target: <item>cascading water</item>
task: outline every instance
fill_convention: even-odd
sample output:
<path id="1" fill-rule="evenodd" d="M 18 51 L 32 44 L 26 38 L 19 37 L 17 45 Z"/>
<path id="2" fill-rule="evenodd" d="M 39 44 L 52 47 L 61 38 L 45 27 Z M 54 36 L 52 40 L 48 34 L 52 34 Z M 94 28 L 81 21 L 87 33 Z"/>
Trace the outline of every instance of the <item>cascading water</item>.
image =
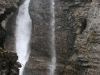
<path id="1" fill-rule="evenodd" d="M 30 0 L 25 0 L 25 2 L 19 7 L 19 11 L 16 19 L 16 23 L 17 27 L 16 25 L 16 31 L 15 36 L 16 40 L 15 45 L 16 43 L 16 51 L 18 55 L 19 59 L 18 57 L 18 61 L 22 64 L 22 67 L 21 67 L 19 75 L 23 75 L 24 68 L 26 63 L 28 60 L 30 52 L 29 47 L 29 45 L 31 33 L 32 23 L 31 25 L 32 22 L 29 15 L 28 10 Z"/>
<path id="2" fill-rule="evenodd" d="M 49 75 L 55 75 L 56 63 L 56 55 L 55 42 L 55 14 L 54 10 L 55 10 L 54 6 L 55 4 L 54 0 L 51 0 L 51 15 L 52 13 L 51 18 L 51 24 L 50 22 L 51 28 L 51 49 L 52 53 L 51 62 L 49 65 L 49 69 L 50 71 Z"/>

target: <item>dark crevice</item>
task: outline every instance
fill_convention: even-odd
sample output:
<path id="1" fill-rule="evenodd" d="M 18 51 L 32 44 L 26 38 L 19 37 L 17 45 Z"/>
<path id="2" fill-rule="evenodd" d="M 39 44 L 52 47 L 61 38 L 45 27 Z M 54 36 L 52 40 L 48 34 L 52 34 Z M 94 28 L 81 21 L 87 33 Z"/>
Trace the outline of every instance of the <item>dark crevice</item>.
<path id="1" fill-rule="evenodd" d="M 6 35 L 6 30 L 3 28 L 1 22 L 2 24 L 2 20 L 3 22 L 7 17 L 9 15 L 13 12 L 15 12 L 17 8 L 6 8 L 6 9 L 3 14 L 0 15 L 0 46 L 3 50 L 4 48 L 4 44 L 7 34 Z"/>
<path id="2" fill-rule="evenodd" d="M 6 30 L 4 29 L 3 28 L 1 24 L 1 22 L 7 18 L 7 15 L 10 15 L 12 11 L 13 12 L 17 9 L 12 8 L 14 9 L 9 9 L 11 8 L 7 9 L 6 9 L 4 13 L 0 15 L 0 46 L 3 50 L 4 48 L 4 44 L 5 40 L 7 33 L 6 35 Z"/>
<path id="3" fill-rule="evenodd" d="M 0 15 L 0 23 L 8 17 L 6 16 L 11 14 L 11 13 L 16 11 L 16 8 L 7 8 L 4 12 L 4 13 Z"/>
<path id="4" fill-rule="evenodd" d="M 0 15 L 0 46 L 3 50 L 4 48 L 4 44 L 6 37 L 7 33 L 6 35 L 6 30 L 4 29 L 3 28 L 1 24 L 1 22 L 7 18 L 7 14 L 8 15 L 12 14 L 10 13 L 16 10 L 14 9 L 6 9 L 4 13 Z"/>
<path id="5" fill-rule="evenodd" d="M 3 45 L 5 41 L 6 36 L 6 32 L 1 25 L 0 23 L 0 46 L 3 50 L 4 49 L 4 45 Z"/>
<path id="6" fill-rule="evenodd" d="M 82 18 L 81 20 L 80 18 L 81 23 L 80 30 L 80 34 L 82 34 L 82 33 L 86 28 L 87 24 L 87 20 Z"/>
<path id="7" fill-rule="evenodd" d="M 11 13 L 16 11 L 18 9 L 16 7 L 12 7 L 10 8 L 6 8 L 6 9 L 3 14 L 0 14 L 0 23 L 8 17 L 6 16 L 11 14 Z M 18 7 L 19 6 L 20 6 L 23 0 L 18 0 L 20 1 L 16 2 Z"/>

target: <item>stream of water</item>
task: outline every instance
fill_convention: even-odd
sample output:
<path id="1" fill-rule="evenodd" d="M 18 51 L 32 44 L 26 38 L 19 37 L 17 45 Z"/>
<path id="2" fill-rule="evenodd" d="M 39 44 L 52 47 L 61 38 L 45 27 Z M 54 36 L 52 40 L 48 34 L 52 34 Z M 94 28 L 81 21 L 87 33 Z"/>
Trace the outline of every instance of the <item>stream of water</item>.
<path id="1" fill-rule="evenodd" d="M 23 70 L 24 72 L 25 65 L 28 60 L 30 52 L 29 44 L 31 35 L 32 22 L 29 15 L 28 9 L 30 0 L 25 0 L 25 2 L 19 7 L 19 11 L 16 19 L 16 30 L 15 34 L 16 42 L 15 41 L 16 51 L 17 53 L 19 58 L 18 59 L 18 63 L 19 61 L 22 65 L 22 67 L 21 67 L 19 75 L 23 75 Z"/>
<path id="2" fill-rule="evenodd" d="M 51 58 L 51 63 L 49 64 L 49 68 L 50 72 L 49 75 L 55 75 L 56 63 L 56 54 L 55 41 L 55 10 L 54 12 L 55 8 L 55 4 L 54 0 L 51 0 L 51 15 L 52 13 L 51 18 L 51 25 L 50 23 L 51 27 L 51 55 L 52 53 Z"/>
<path id="3" fill-rule="evenodd" d="M 18 55 L 19 59 L 17 60 L 22 64 L 22 68 L 20 70 L 20 74 L 18 75 L 23 75 L 24 68 L 26 63 L 28 60 L 30 52 L 29 47 L 29 45 L 31 33 L 32 24 L 31 24 L 32 22 L 29 15 L 28 10 L 28 8 L 30 0 L 25 0 L 25 2 L 19 7 L 19 11 L 16 19 L 16 25 L 17 25 L 15 34 L 16 40 L 16 44 L 15 42 L 16 46 L 16 51 Z M 54 0 L 51 0 L 51 20 L 50 24 L 51 28 L 51 55 L 52 53 L 51 58 L 51 63 L 49 65 L 49 71 L 50 69 L 49 75 L 55 75 L 56 63 L 56 56 L 55 41 L 55 13 L 54 9 L 55 10 L 54 6 L 55 4 Z"/>

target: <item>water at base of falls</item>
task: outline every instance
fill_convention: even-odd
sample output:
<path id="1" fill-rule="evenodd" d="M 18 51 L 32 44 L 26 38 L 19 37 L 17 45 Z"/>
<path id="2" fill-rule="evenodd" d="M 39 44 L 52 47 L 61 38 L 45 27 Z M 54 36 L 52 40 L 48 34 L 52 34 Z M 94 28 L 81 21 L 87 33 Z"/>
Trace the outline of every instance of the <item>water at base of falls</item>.
<path id="1" fill-rule="evenodd" d="M 15 36 L 16 40 L 15 43 L 15 47 L 17 54 L 19 58 L 18 59 L 18 63 L 19 61 L 22 65 L 22 69 L 21 67 L 20 71 L 19 75 L 23 75 L 24 68 L 26 63 L 28 60 L 30 52 L 29 47 L 29 45 L 31 34 L 32 23 L 31 25 L 32 22 L 29 15 L 28 9 L 30 0 L 25 0 L 25 2 L 19 7 L 19 11 L 16 19 L 16 29 Z"/>

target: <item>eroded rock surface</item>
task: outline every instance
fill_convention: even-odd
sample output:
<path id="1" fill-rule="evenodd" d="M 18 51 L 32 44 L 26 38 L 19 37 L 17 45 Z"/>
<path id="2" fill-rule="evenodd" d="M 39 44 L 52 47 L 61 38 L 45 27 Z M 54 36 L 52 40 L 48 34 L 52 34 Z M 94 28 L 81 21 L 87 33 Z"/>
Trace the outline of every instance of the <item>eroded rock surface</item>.
<path id="1" fill-rule="evenodd" d="M 19 69 L 21 66 L 22 65 L 18 62 L 17 61 L 18 57 L 16 53 L 9 52 L 5 51 L 3 49 L 2 50 L 0 46 L 0 75 L 19 75 Z"/>
<path id="2" fill-rule="evenodd" d="M 4 24 L 2 24 L 2 21 L 5 21 L 6 23 L 6 17 L 7 19 L 9 14 L 10 16 L 13 11 L 14 13 L 17 7 L 18 9 L 18 3 L 17 5 L 18 1 L 14 0 L 0 0 L 0 75 L 19 75 L 19 69 L 17 69 L 21 67 L 21 66 L 19 62 L 17 62 L 18 57 L 16 53 L 8 52 L 4 50 L 4 43 L 7 35 L 6 30 L 2 27 L 4 27 Z"/>
<path id="3" fill-rule="evenodd" d="M 86 75 L 99 75 L 100 73 L 100 34 L 99 36 L 100 32 L 100 24 L 99 26 L 100 22 L 99 20 L 100 18 L 100 10 L 99 6 L 100 2 L 99 0 L 93 0 L 91 4 L 90 8 L 88 12 L 87 21 L 87 26 L 85 30 L 82 34 L 78 34 L 76 38 L 75 45 L 75 50 L 76 48 L 79 52 L 77 58 L 77 59 L 80 64 L 77 65 L 79 65 L 83 67 L 84 67 L 85 71 L 84 74 L 82 74 L 83 75 L 85 74 Z"/>
<path id="4" fill-rule="evenodd" d="M 8 15 L 9 15 L 16 10 L 17 7 L 18 9 L 18 5 L 19 1 L 15 0 L 0 0 L 0 22 L 1 22 L 6 19 Z"/>
<path id="5" fill-rule="evenodd" d="M 21 3 L 22 0 L 0 0 L 0 22 L 1 24 L 0 25 L 2 25 L 2 26 L 7 31 L 7 38 L 6 38 L 5 47 L 8 51 L 11 51 L 14 50 L 14 48 L 12 48 L 14 43 L 14 36 L 12 35 L 12 31 L 14 33 L 14 31 L 15 29 L 14 28 L 15 28 L 15 24 L 12 24 L 12 23 L 15 23 L 15 19 L 16 19 L 16 17 L 14 17 L 15 16 L 14 14 L 16 13 L 17 10 L 18 10 L 18 8 Z M 9 22 L 9 19 L 10 19 L 10 22 Z M 13 15 L 13 18 L 12 18 Z M 13 36 L 13 37 L 12 37 Z"/>

